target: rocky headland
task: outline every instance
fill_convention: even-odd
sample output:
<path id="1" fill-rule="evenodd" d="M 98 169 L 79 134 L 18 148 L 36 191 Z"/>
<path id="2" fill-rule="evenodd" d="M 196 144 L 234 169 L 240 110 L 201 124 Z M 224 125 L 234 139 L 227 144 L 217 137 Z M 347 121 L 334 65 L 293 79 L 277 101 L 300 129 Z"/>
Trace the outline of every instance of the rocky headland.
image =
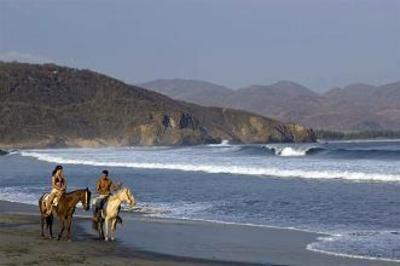
<path id="1" fill-rule="evenodd" d="M 88 70 L 81 70 L 50 64 L 41 65 L 18 63 L 0 63 L 0 142 L 0 147 L 7 148 L 73 147 L 127 146 L 132 145 L 193 145 L 219 142 L 224 139 L 237 143 L 296 142 L 315 142 L 315 135 L 313 131 L 298 124 L 284 123 L 248 112 L 224 108 L 206 107 L 174 100 L 164 95 L 135 86 L 126 84 L 113 78 Z"/>

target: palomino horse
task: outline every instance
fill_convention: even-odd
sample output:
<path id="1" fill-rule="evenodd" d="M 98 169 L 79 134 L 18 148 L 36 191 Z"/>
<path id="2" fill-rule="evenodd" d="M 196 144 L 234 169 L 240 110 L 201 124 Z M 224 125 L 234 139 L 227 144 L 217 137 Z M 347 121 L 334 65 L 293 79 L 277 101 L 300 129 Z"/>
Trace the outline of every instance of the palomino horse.
<path id="1" fill-rule="evenodd" d="M 41 233 L 42 237 L 45 237 L 44 228 L 45 224 L 48 229 L 51 238 L 53 238 L 52 226 L 53 220 L 53 214 L 54 214 L 59 218 L 60 224 L 60 231 L 58 235 L 58 240 L 60 240 L 65 229 L 67 226 L 67 240 L 71 241 L 71 231 L 72 217 L 75 211 L 75 208 L 79 201 L 81 202 L 85 210 L 89 210 L 90 206 L 90 202 L 91 192 L 87 187 L 86 189 L 82 189 L 73 191 L 68 193 L 64 193 L 60 198 L 58 202 L 57 206 L 53 206 L 52 213 L 48 216 L 46 216 L 46 209 L 44 205 L 44 199 L 47 193 L 43 194 L 39 201 L 39 207 L 41 215 Z"/>
<path id="2" fill-rule="evenodd" d="M 110 239 L 113 241 L 115 237 L 116 224 L 119 217 L 118 215 L 119 213 L 121 204 L 124 203 L 128 204 L 130 208 L 131 207 L 135 206 L 136 202 L 131 192 L 128 188 L 124 187 L 117 191 L 112 195 L 108 197 L 101 212 L 101 217 L 99 220 L 94 222 L 95 224 L 94 228 L 99 231 L 99 238 L 107 241 Z M 110 225 L 111 227 L 111 233 L 110 230 Z"/>

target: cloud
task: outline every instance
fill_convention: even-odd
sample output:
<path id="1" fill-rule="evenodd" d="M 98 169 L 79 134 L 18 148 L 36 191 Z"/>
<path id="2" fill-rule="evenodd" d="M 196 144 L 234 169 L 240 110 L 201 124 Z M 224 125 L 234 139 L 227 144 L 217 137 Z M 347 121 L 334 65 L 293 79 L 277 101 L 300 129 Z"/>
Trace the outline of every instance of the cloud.
<path id="1" fill-rule="evenodd" d="M 26 53 L 22 53 L 14 51 L 10 51 L 8 52 L 0 52 L 0 61 L 10 62 L 14 61 L 28 63 L 54 63 L 54 60 L 49 58 L 30 54 Z"/>

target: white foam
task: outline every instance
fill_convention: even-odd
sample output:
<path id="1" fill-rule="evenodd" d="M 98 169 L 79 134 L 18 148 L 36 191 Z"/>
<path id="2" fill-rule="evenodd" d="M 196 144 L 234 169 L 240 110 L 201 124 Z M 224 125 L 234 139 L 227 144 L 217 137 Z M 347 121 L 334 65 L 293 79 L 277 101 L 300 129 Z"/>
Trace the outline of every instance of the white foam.
<path id="1" fill-rule="evenodd" d="M 267 145 L 264 147 L 273 151 L 275 155 L 285 157 L 291 157 L 306 156 L 308 151 L 311 149 L 316 148 L 317 147 L 311 146 L 291 146 L 273 145 Z"/>
<path id="2" fill-rule="evenodd" d="M 178 163 L 153 163 L 120 162 L 71 159 L 64 158 L 60 156 L 56 156 L 32 151 L 22 151 L 20 155 L 33 157 L 43 161 L 62 164 L 88 165 L 92 166 L 115 167 L 140 168 L 143 169 L 162 169 L 169 170 L 192 171 L 198 171 L 217 174 L 222 173 L 244 175 L 281 177 L 286 178 L 324 179 L 338 179 L 358 181 L 373 181 L 396 182 L 400 182 L 400 175 L 396 174 L 372 173 L 359 172 L 355 171 L 323 170 L 282 169 L 275 167 L 261 167 L 253 166 L 231 165 L 225 165 Z"/>
<path id="3" fill-rule="evenodd" d="M 229 140 L 222 140 L 222 142 L 218 144 L 209 144 L 206 146 L 215 147 L 226 147 L 233 146 L 229 144 Z"/>
<path id="4" fill-rule="evenodd" d="M 381 257 L 377 257 L 358 255 L 354 255 L 343 253 L 336 252 L 326 251 L 316 248 L 313 247 L 313 243 L 306 245 L 306 249 L 310 251 L 316 252 L 328 255 L 344 257 L 355 259 L 362 259 L 378 261 L 396 262 L 400 262 L 400 260 L 396 259 L 385 258 Z"/>
<path id="5" fill-rule="evenodd" d="M 39 198 L 33 193 L 29 193 L 26 189 L 18 187 L 1 187 L 0 190 L 0 200 L 3 200 L 13 202 L 23 203 L 33 205 L 37 205 L 38 201 Z"/>
<path id="6" fill-rule="evenodd" d="M 209 202 L 191 202 L 179 201 L 177 202 L 162 202 L 150 203 L 142 202 L 144 203 L 139 203 L 137 207 L 131 210 L 131 212 L 139 213 L 151 217 L 169 218 L 180 219 L 189 219 L 193 214 L 205 212 L 208 208 L 212 208 L 213 204 Z"/>
<path id="7" fill-rule="evenodd" d="M 305 156 L 307 152 L 307 150 L 297 150 L 291 147 L 284 147 L 282 150 L 278 151 L 277 155 L 285 157 L 298 156 Z"/>
<path id="8" fill-rule="evenodd" d="M 394 243 L 385 243 L 389 240 L 394 238 L 397 244 L 398 240 L 397 236 L 391 236 L 392 231 L 358 231 L 356 232 L 343 232 L 339 234 L 333 234 L 329 236 L 319 237 L 317 242 L 310 243 L 305 247 L 308 250 L 329 255 L 331 255 L 359 259 L 375 260 L 379 261 L 400 262 L 400 259 L 396 258 L 389 258 L 390 250 L 389 253 L 378 256 L 351 254 L 346 248 L 347 246 L 356 250 L 359 252 L 364 249 L 364 253 L 368 249 L 368 245 L 374 245 L 369 248 L 376 249 L 381 251 L 389 247 L 398 246 Z M 330 250 L 332 244 L 337 246 L 342 249 L 347 251 L 334 251 Z"/>

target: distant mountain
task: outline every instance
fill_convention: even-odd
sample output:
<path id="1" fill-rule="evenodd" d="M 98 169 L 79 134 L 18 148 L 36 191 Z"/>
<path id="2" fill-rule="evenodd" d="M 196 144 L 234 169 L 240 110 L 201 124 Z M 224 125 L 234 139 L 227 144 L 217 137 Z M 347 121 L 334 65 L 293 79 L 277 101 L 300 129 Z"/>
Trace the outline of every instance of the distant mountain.
<path id="1" fill-rule="evenodd" d="M 49 64 L 41 65 L 0 62 L 0 147 L 5 148 L 32 147 L 53 147 L 76 146 L 83 147 L 145 145 L 171 145 L 215 143 L 224 139 L 240 143 L 288 142 L 315 141 L 315 136 L 313 131 L 296 124 L 288 124 L 243 111 L 219 108 L 209 108 L 174 100 L 158 93 L 124 83 L 115 79 L 87 70 L 81 70 Z"/>
<path id="2" fill-rule="evenodd" d="M 182 84 L 179 80 L 174 80 L 175 94 L 171 95 L 167 90 L 163 91 L 161 83 L 158 91 L 174 98 L 195 103 L 246 110 L 286 122 L 297 122 L 318 129 L 351 131 L 374 130 L 400 130 L 400 82 L 378 86 L 373 86 L 365 84 L 353 84 L 343 88 L 335 88 L 323 94 L 319 94 L 301 85 L 287 81 L 283 81 L 270 85 L 254 85 L 236 90 L 225 89 L 223 94 L 219 89 L 213 90 L 215 86 L 222 87 L 213 83 L 207 88 L 203 88 L 191 94 L 191 89 L 195 84 L 188 84 L 189 80 Z M 184 95 L 178 92 L 185 91 Z"/>
<path id="3" fill-rule="evenodd" d="M 315 107 L 319 101 L 319 96 L 312 91 L 298 84 L 292 82 L 282 81 L 272 85 L 266 86 L 255 85 L 237 90 L 234 95 L 227 99 L 224 103 L 225 106 L 233 108 L 246 110 L 260 114 L 264 114 L 268 113 L 272 117 L 281 119 L 285 121 L 296 121 L 307 115 L 314 113 Z"/>
<path id="4" fill-rule="evenodd" d="M 140 86 L 160 93 L 168 96 L 172 98 L 194 103 L 205 106 L 219 106 L 220 102 L 223 101 L 233 93 L 232 90 L 222 86 L 208 82 L 194 80 L 174 79 L 161 79 L 159 80 L 151 81 L 146 83 L 140 84 Z"/>

